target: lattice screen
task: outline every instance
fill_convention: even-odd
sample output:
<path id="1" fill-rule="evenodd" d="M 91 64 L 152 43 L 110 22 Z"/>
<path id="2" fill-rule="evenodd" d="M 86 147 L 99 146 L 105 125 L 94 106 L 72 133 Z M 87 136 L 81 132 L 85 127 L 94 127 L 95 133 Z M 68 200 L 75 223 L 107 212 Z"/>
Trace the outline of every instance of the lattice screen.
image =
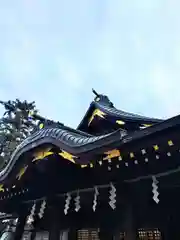
<path id="1" fill-rule="evenodd" d="M 139 229 L 138 232 L 138 236 L 139 240 L 161 240 L 161 232 L 157 229 L 147 229 L 149 230 L 143 229 Z"/>
<path id="2" fill-rule="evenodd" d="M 160 231 L 157 229 L 139 229 L 138 232 L 138 240 L 162 240 Z M 78 240 L 100 240 L 98 234 L 98 229 L 80 229 L 82 230 L 78 230 L 77 239 Z M 40 232 L 36 234 L 36 240 L 48 240 L 48 232 Z M 25 240 L 30 240 L 30 233 L 26 232 L 23 237 L 22 239 Z M 125 233 L 123 232 L 121 232 L 119 236 L 119 240 L 124 240 L 125 238 Z"/>
<path id="3" fill-rule="evenodd" d="M 98 229 L 81 229 L 83 230 L 78 230 L 78 240 L 100 240 L 98 236 Z"/>

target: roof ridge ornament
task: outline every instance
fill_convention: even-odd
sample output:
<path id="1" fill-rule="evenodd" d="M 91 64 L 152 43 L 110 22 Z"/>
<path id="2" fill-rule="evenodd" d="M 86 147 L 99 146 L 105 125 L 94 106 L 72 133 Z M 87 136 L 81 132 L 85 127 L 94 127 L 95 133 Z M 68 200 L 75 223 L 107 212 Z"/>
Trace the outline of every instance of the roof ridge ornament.
<path id="1" fill-rule="evenodd" d="M 107 95 L 97 93 L 93 88 L 92 91 L 94 93 L 95 97 L 94 101 L 97 102 L 102 102 L 100 103 L 108 106 L 112 108 L 114 107 L 114 104 L 112 103 Z"/>
<path id="2" fill-rule="evenodd" d="M 95 96 L 98 97 L 101 95 L 99 94 L 92 88 L 92 91 Z"/>

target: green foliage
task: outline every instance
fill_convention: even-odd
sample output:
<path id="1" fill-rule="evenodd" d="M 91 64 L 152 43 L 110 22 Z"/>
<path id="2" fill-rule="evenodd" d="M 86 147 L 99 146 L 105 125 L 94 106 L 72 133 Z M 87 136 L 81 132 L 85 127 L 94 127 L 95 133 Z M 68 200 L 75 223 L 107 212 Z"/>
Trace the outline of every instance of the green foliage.
<path id="1" fill-rule="evenodd" d="M 26 101 L 21 102 L 18 98 L 14 101 L 10 101 L 10 100 L 6 102 L 0 101 L 0 103 L 4 106 L 5 110 L 3 117 L 0 120 L 0 169 L 4 167 L 8 162 L 12 153 L 20 142 L 26 138 L 34 129 L 35 125 L 36 127 L 36 122 L 32 119 L 30 118 L 30 114 L 32 111 L 35 115 L 38 112 L 35 105 L 35 102 L 31 102 L 29 103 Z"/>

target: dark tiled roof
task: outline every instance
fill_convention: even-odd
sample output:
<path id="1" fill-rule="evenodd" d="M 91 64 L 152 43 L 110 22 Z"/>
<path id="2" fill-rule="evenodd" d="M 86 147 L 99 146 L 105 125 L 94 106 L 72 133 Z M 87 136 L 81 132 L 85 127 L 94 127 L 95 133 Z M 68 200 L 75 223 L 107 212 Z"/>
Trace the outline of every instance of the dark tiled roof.
<path id="1" fill-rule="evenodd" d="M 153 118 L 147 117 L 136 114 L 131 113 L 116 109 L 115 107 L 110 107 L 104 104 L 98 103 L 99 102 L 94 102 L 95 106 L 106 113 L 110 115 L 115 115 L 113 116 L 129 120 L 136 121 L 140 121 L 156 123 L 162 122 L 164 120 Z"/>

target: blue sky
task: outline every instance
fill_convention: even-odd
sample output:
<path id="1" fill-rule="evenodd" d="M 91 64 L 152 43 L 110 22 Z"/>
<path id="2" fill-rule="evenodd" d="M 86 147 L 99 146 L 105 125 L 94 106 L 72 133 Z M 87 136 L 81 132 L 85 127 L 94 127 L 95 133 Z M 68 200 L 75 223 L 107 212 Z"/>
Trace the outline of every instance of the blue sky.
<path id="1" fill-rule="evenodd" d="M 95 88 L 98 92 L 107 94 L 114 103 L 117 108 L 150 116 L 167 118 L 179 113 L 180 105 L 180 80 L 180 1 L 176 0 L 57 0 L 7 0 L 0 2 L 0 99 L 4 100 L 13 99 L 17 97 L 21 99 L 35 100 L 38 108 L 43 115 L 65 123 L 73 127 L 77 126 L 93 98 L 91 87 Z"/>

